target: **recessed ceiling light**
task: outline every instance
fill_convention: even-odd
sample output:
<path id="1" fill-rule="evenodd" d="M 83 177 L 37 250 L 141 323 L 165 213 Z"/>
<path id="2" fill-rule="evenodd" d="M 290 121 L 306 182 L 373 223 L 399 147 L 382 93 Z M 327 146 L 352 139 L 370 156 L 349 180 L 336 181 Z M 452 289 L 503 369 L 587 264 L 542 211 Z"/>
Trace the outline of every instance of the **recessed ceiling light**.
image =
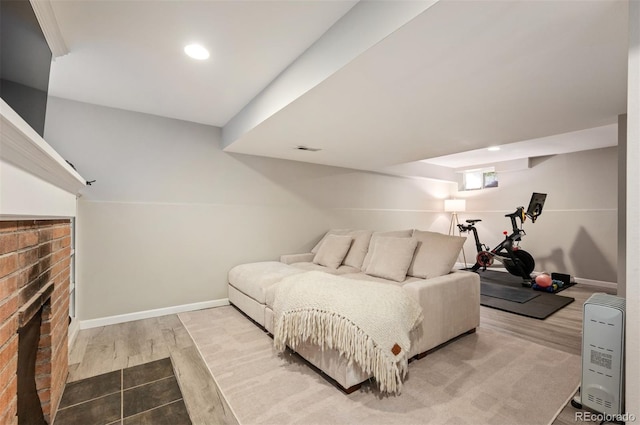
<path id="1" fill-rule="evenodd" d="M 499 151 L 500 149 L 500 147 L 498 146 L 493 146 L 486 149 L 489 151 Z"/>
<path id="2" fill-rule="evenodd" d="M 208 59 L 210 55 L 208 50 L 199 44 L 190 44 L 184 47 L 184 51 L 188 56 L 194 59 L 199 60 L 204 60 Z"/>

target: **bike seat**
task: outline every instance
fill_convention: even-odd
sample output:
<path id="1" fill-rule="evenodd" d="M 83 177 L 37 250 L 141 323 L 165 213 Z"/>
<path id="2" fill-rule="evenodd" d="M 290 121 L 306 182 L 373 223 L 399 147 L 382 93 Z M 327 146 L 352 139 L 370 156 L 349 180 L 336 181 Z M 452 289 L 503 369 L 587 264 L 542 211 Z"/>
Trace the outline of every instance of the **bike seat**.
<path id="1" fill-rule="evenodd" d="M 480 219 L 467 219 L 466 222 L 471 224 L 475 224 L 477 222 L 483 221 Z"/>

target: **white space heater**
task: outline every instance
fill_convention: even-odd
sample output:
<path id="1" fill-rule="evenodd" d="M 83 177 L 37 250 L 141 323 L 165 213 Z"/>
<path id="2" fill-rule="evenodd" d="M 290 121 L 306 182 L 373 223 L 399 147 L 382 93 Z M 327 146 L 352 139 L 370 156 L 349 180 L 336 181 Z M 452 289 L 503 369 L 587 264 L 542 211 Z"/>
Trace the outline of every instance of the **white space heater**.
<path id="1" fill-rule="evenodd" d="M 614 415 L 624 413 L 624 369 L 625 299 L 615 296 L 602 293 L 595 293 L 584 303 L 583 312 L 582 371 L 580 397 L 582 405 L 597 412 Z"/>

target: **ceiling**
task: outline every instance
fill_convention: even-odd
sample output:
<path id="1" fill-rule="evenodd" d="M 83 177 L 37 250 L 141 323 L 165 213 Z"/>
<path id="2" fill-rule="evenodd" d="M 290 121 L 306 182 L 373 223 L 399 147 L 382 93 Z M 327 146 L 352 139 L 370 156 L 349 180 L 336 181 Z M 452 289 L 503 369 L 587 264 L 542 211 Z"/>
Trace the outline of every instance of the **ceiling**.
<path id="1" fill-rule="evenodd" d="M 425 163 L 462 170 L 467 169 L 480 165 L 487 165 L 527 158 L 561 154 L 573 152 L 603 148 L 617 145 L 618 123 L 593 128 L 511 143 L 441 156 L 422 160 Z"/>
<path id="2" fill-rule="evenodd" d="M 289 65 L 358 1 L 148 1 L 54 0 L 52 4 L 59 27 L 70 52 L 52 63 L 49 92 L 54 96 L 222 127 L 247 103 Z M 183 53 L 184 46 L 195 42 L 201 43 L 211 51 L 211 59 L 201 62 L 192 60 Z"/>
<path id="3" fill-rule="evenodd" d="M 428 159 L 441 166 L 458 167 L 461 153 L 468 152 L 465 164 L 485 162 L 479 153 L 489 146 L 515 144 L 518 156 L 525 157 L 616 145 L 617 139 L 612 126 L 626 109 L 628 3 L 620 1 L 427 1 L 144 1 L 52 0 L 61 33 L 71 53 L 53 61 L 50 82 L 50 95 L 222 127 L 225 151 L 377 171 L 393 166 Z M 182 53 L 183 45 L 196 40 L 208 46 L 213 56 L 205 62 L 194 62 Z M 322 149 L 316 152 L 296 150 L 299 145 Z M 446 158 L 458 153 L 451 163 Z"/>

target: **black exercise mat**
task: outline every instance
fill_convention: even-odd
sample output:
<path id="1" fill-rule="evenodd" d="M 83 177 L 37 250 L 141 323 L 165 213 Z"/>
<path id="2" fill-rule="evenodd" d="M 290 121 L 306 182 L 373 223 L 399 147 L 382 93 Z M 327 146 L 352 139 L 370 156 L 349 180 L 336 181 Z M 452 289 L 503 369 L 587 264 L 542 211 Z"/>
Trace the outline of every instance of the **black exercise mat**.
<path id="1" fill-rule="evenodd" d="M 574 298 L 528 289 L 522 287 L 522 279 L 505 272 L 487 270 L 478 272 L 482 283 L 501 284 L 515 289 L 516 288 L 530 291 L 538 296 L 526 302 L 516 302 L 494 297 L 486 296 L 481 294 L 480 301 L 481 305 L 528 317 L 539 319 L 544 319 L 574 301 Z"/>
<path id="2" fill-rule="evenodd" d="M 505 271 L 488 270 L 478 272 L 483 283 L 495 283 L 504 285 L 508 285 L 514 288 L 524 289 L 528 290 L 530 289 L 522 287 L 522 279 Z M 535 293 L 557 293 L 566 289 L 576 284 L 574 281 L 570 283 L 566 284 L 559 288 L 555 292 L 551 292 L 540 290 L 534 290 Z M 463 269 L 469 271 L 471 269 Z"/>
<path id="3" fill-rule="evenodd" d="M 527 302 L 540 295 L 540 293 L 523 288 L 515 288 L 502 284 L 498 284 L 485 282 L 481 282 L 481 295 L 490 297 L 497 298 L 519 303 Z"/>

